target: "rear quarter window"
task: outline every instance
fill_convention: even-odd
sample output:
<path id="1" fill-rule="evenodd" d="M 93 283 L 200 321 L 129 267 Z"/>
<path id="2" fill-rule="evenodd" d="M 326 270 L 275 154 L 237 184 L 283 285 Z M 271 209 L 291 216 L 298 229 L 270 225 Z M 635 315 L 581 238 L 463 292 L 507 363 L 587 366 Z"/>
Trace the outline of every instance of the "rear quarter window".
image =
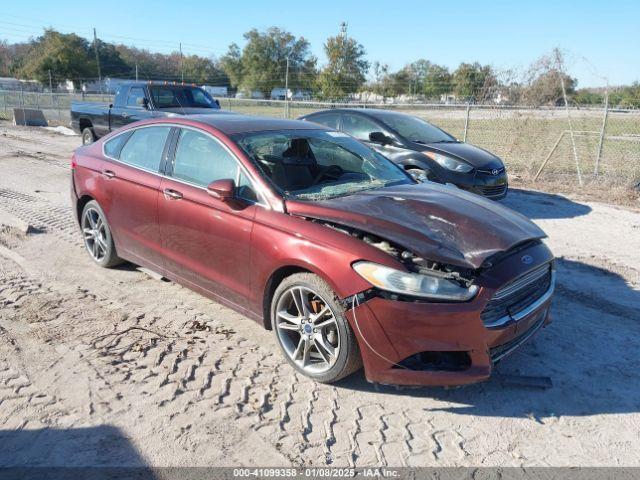
<path id="1" fill-rule="evenodd" d="M 131 135 L 131 131 L 127 133 L 121 134 L 105 142 L 104 147 L 104 152 L 106 156 L 115 159 L 119 159 L 120 153 L 124 145 Z"/>

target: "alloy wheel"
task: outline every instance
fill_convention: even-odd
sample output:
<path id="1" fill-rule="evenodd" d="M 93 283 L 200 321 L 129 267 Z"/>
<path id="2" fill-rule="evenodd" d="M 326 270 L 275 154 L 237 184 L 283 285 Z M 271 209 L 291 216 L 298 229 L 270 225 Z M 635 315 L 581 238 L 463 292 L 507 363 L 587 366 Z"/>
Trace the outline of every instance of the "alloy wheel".
<path id="1" fill-rule="evenodd" d="M 94 260 L 99 262 L 104 259 L 108 252 L 108 245 L 106 225 L 102 216 L 99 211 L 93 208 L 88 208 L 85 212 L 82 221 L 82 230 L 84 238 L 84 242 L 87 250 Z"/>
<path id="2" fill-rule="evenodd" d="M 339 330 L 335 315 L 325 300 L 316 292 L 304 286 L 292 286 L 283 292 L 279 298 L 276 306 L 274 323 L 279 340 L 289 358 L 302 370 L 309 373 L 318 374 L 328 371 L 336 363 L 341 345 Z"/>

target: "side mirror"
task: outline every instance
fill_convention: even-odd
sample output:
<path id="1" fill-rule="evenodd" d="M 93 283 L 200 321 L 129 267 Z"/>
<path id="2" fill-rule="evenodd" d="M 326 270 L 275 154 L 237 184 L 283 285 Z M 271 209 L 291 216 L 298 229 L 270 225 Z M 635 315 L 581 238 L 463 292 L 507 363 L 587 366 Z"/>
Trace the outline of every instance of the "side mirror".
<path id="1" fill-rule="evenodd" d="M 378 131 L 374 131 L 376 132 L 371 132 L 369 135 L 369 140 L 372 142 L 377 143 L 383 145 L 391 144 L 393 140 L 382 132 Z"/>
<path id="2" fill-rule="evenodd" d="M 234 180 L 230 179 L 221 179 L 210 183 L 207 187 L 207 193 L 214 198 L 215 198 L 224 202 L 231 200 L 235 197 L 235 184 Z"/>

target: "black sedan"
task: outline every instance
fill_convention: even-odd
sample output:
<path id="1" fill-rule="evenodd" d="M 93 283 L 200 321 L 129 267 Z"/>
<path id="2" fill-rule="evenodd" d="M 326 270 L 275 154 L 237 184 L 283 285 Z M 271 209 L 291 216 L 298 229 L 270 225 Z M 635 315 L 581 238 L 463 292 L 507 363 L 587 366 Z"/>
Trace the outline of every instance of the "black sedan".
<path id="1" fill-rule="evenodd" d="M 334 109 L 321 111 L 306 115 L 299 119 L 310 121 L 342 131 L 366 143 L 419 179 L 453 184 L 465 190 L 494 199 L 500 199 L 506 197 L 508 184 L 505 167 L 500 158 L 481 148 L 462 142 L 439 128 L 417 117 L 387 110 L 371 109 Z"/>

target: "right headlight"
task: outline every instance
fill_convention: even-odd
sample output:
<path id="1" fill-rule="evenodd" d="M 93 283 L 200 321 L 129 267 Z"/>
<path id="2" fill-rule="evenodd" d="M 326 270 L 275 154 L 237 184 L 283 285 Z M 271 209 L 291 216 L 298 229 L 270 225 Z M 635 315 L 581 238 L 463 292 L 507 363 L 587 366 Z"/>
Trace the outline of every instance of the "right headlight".
<path id="1" fill-rule="evenodd" d="M 462 286 L 458 283 L 450 280 L 434 276 L 402 271 L 391 268 L 383 265 L 365 261 L 353 263 L 354 270 L 367 281 L 379 289 L 405 295 L 448 301 L 467 301 L 474 297 L 478 290 L 477 286 L 473 285 L 469 287 Z"/>
<path id="2" fill-rule="evenodd" d="M 436 162 L 442 167 L 455 172 L 468 173 L 472 171 L 473 167 L 469 164 L 463 161 L 453 158 L 449 156 L 429 151 L 421 152 Z"/>

